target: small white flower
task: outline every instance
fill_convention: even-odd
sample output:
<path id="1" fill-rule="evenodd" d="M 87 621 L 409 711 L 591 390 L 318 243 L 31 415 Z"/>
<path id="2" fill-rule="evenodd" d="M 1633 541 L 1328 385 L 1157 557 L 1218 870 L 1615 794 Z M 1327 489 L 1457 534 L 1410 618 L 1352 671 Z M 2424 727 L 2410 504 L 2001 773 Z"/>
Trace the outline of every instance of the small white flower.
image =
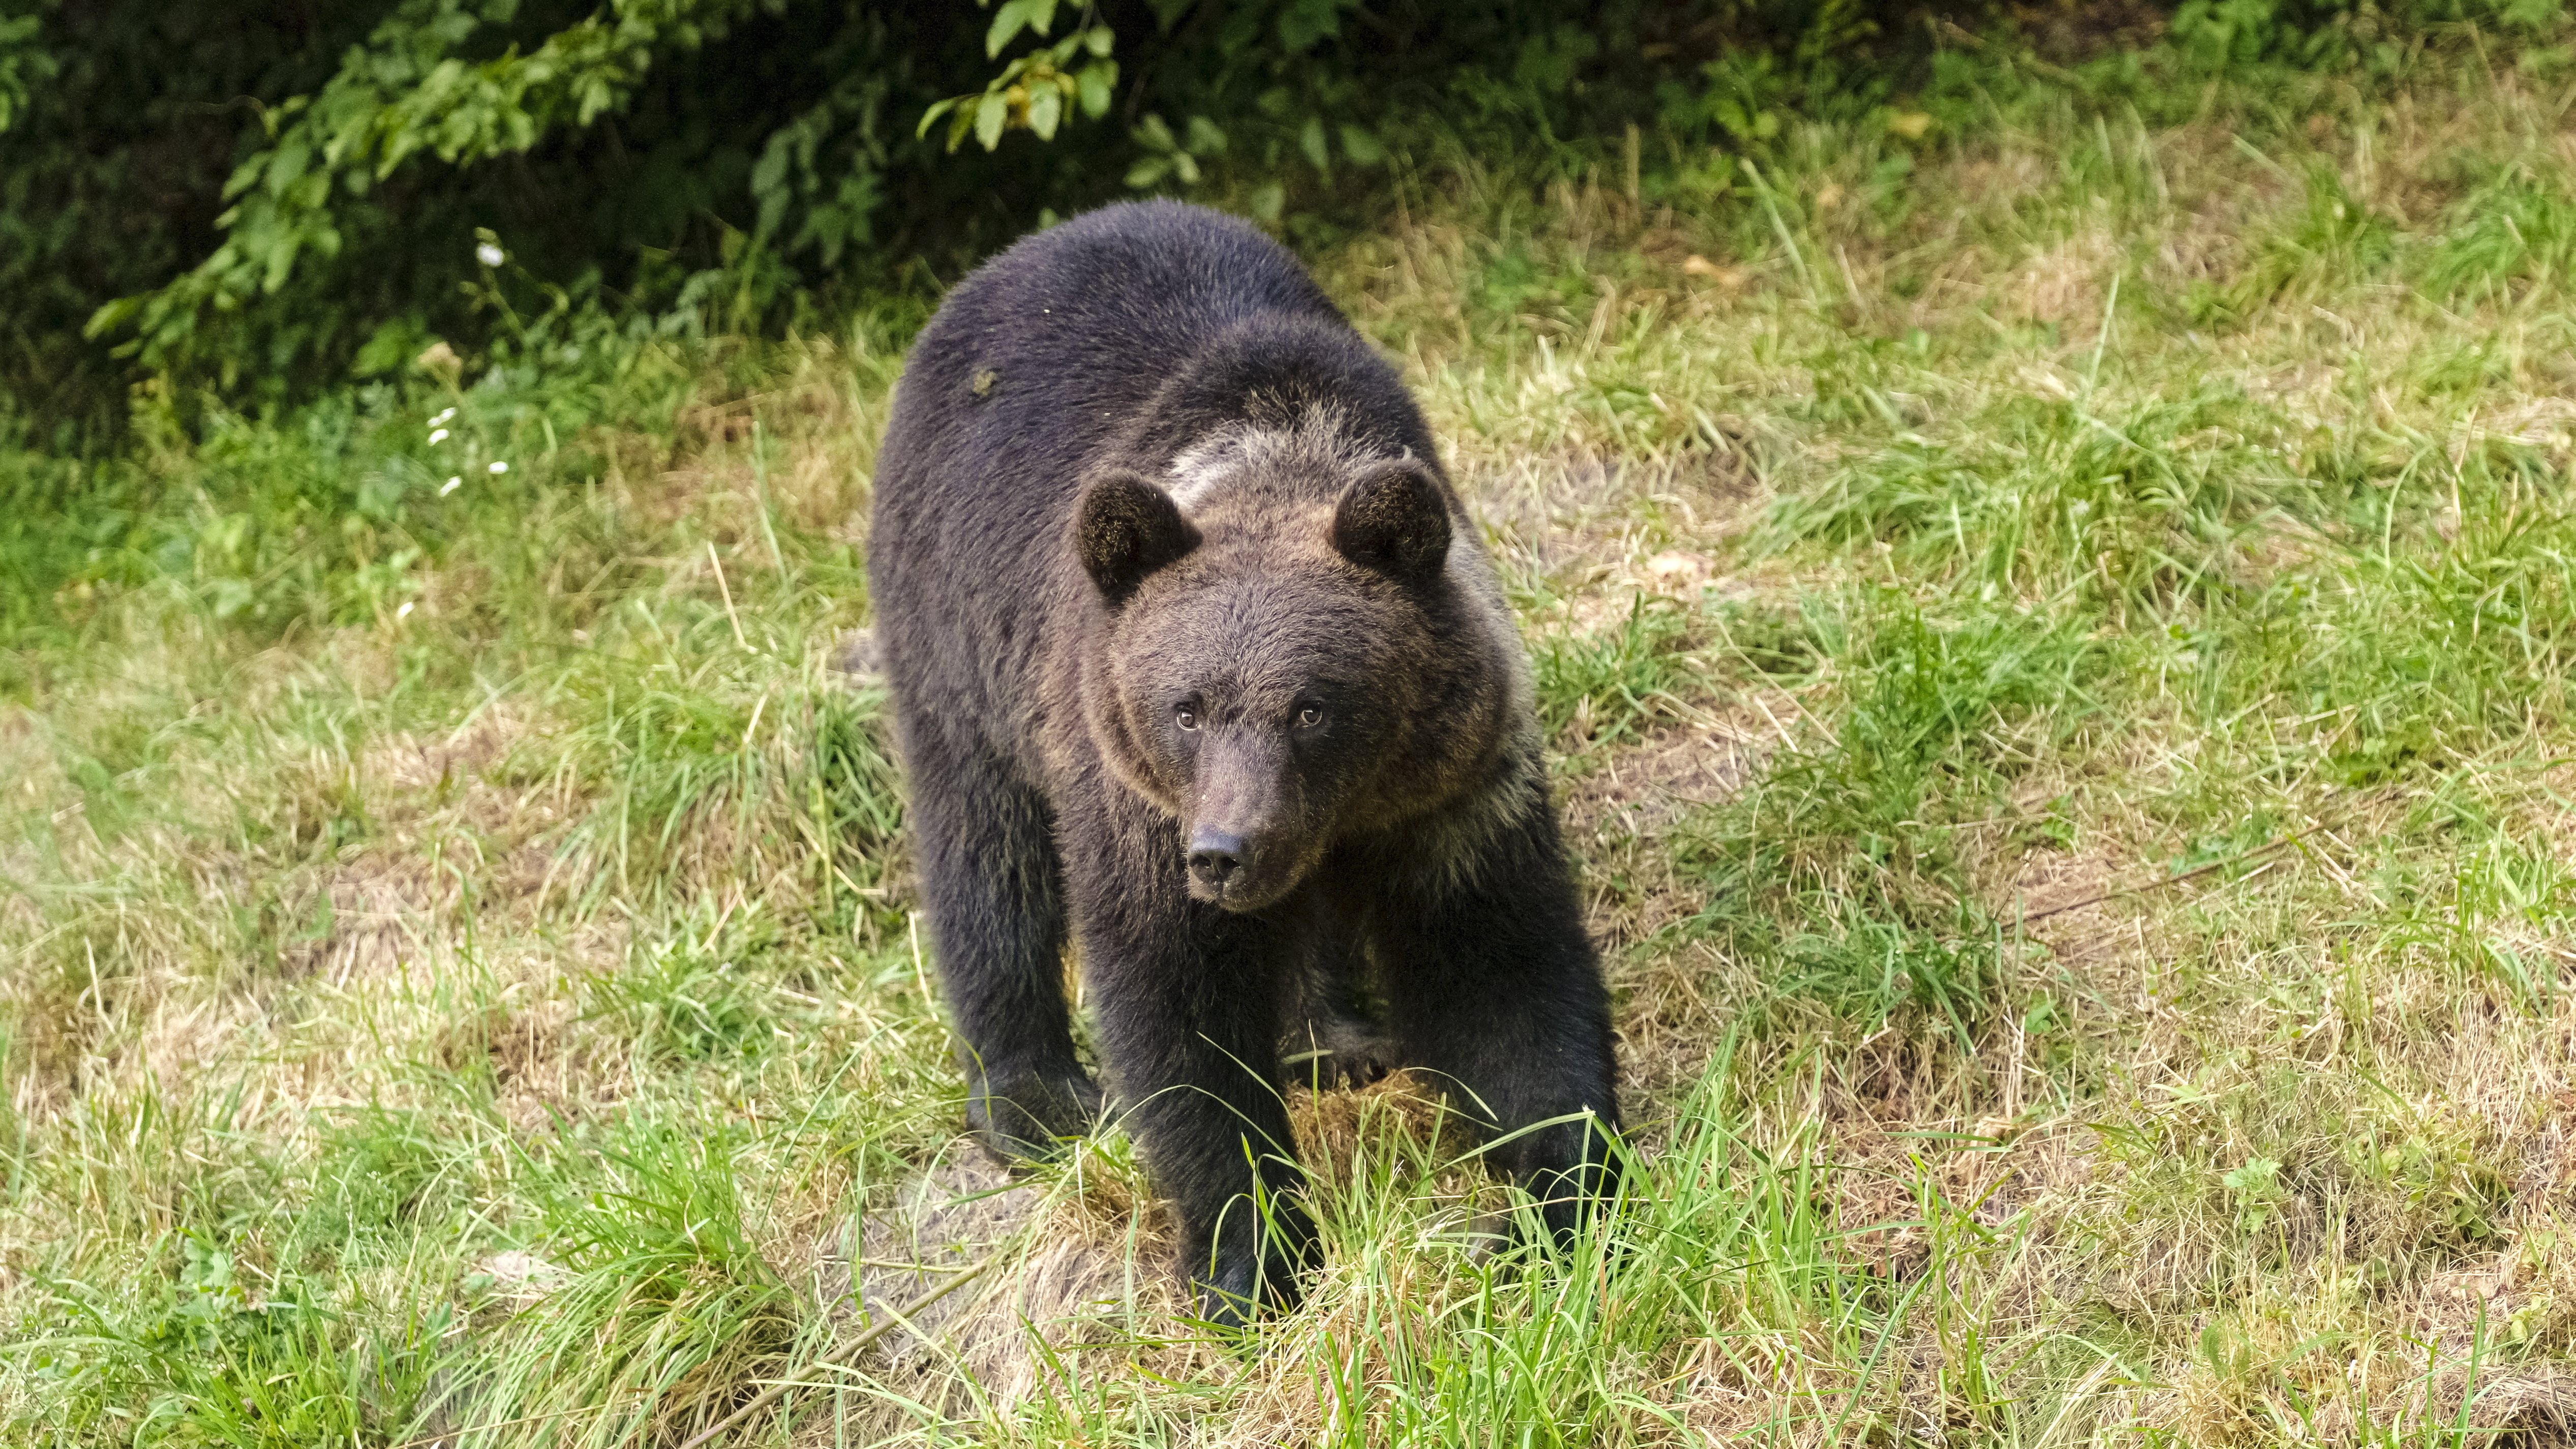
<path id="1" fill-rule="evenodd" d="M 457 407 L 451 406 L 436 414 L 429 420 L 432 426 L 444 424 L 454 418 L 457 412 Z"/>
<path id="2" fill-rule="evenodd" d="M 398 621 L 408 617 L 415 607 L 415 603 L 411 601 L 406 601 L 398 608 L 396 616 Z"/>
<path id="3" fill-rule="evenodd" d="M 441 442 L 449 436 L 449 430 L 442 427 L 434 429 L 429 435 L 428 442 L 433 445 Z"/>
<path id="4" fill-rule="evenodd" d="M 453 492 L 461 486 L 462 480 L 461 476 L 451 476 L 443 485 L 439 491 L 439 496 L 444 497 Z"/>
<path id="5" fill-rule="evenodd" d="M 502 248 L 490 242 L 477 244 L 476 257 L 484 267 L 497 268 L 506 261 L 506 255 Z"/>
<path id="6" fill-rule="evenodd" d="M 509 469 L 509 464 L 504 461 L 493 461 L 488 468 L 488 473 L 495 475 L 505 474 Z"/>

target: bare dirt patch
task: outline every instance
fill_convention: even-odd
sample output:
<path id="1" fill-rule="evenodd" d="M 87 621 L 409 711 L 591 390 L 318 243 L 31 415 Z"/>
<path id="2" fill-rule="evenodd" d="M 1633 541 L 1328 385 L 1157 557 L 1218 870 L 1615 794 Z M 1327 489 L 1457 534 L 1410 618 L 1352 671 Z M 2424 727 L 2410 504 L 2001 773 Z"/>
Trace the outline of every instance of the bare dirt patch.
<path id="1" fill-rule="evenodd" d="M 1603 949 L 1614 952 L 1644 940 L 1702 907 L 1698 893 L 1671 871 L 1670 832 L 1693 812 L 1721 802 L 1753 780 L 1787 737 L 1788 721 L 1797 717 L 1795 701 L 1783 694 L 1766 700 L 1749 696 L 1734 706 L 1691 712 L 1692 718 L 1655 731 L 1636 744 L 1607 753 L 1598 767 L 1574 779 L 1563 790 L 1564 829 L 1591 882 L 1589 922 Z"/>
<path id="2" fill-rule="evenodd" d="M 1659 730 L 1633 746 L 1610 752 L 1600 766 L 1570 784 L 1563 802 L 1567 832 L 1579 840 L 1600 840 L 1618 836 L 1657 835 L 1690 811 L 1719 802 L 1751 780 L 1784 737 L 1774 717 L 1744 707 Z"/>
<path id="3" fill-rule="evenodd" d="M 2120 259 L 2118 243 L 2106 228 L 2088 228 L 2029 255 L 2007 297 L 2008 314 L 2019 320 L 2053 323 L 2065 328 L 2071 341 L 2088 341 L 2102 320 L 2107 287 Z"/>

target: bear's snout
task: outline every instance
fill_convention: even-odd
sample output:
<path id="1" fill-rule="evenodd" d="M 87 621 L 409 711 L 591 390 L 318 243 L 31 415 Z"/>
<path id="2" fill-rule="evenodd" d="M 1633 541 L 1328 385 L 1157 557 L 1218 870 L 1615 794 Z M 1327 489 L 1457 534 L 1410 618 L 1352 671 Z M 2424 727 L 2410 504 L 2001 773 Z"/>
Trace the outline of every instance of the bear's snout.
<path id="1" fill-rule="evenodd" d="M 1188 863 L 1193 880 L 1219 894 L 1244 863 L 1250 851 L 1241 836 L 1203 826 L 1194 832 L 1190 842 Z"/>
<path id="2" fill-rule="evenodd" d="M 1190 829 L 1185 844 L 1189 892 L 1196 898 L 1231 911 L 1257 910 L 1269 904 L 1292 882 L 1279 881 L 1280 852 L 1274 848 L 1279 843 L 1265 838 L 1266 832 L 1204 821 Z"/>
<path id="3" fill-rule="evenodd" d="M 1283 742 L 1260 731 L 1226 728 L 1213 730 L 1201 750 L 1197 780 L 1182 842 L 1190 893 L 1197 899 L 1234 911 L 1259 910 L 1295 886 L 1303 832 L 1298 829 Z"/>

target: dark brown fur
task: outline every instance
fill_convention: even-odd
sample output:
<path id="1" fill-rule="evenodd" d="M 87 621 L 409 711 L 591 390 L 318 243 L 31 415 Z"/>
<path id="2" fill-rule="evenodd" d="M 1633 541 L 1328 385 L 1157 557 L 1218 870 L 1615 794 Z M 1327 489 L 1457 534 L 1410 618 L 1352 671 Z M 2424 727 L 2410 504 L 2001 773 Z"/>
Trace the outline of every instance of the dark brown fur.
<path id="1" fill-rule="evenodd" d="M 1282 251 L 1240 225 L 1192 208 L 1146 204 L 1098 212 L 1025 241 L 957 288 L 915 349 L 881 459 L 871 565 L 880 636 L 913 794 L 924 893 L 970 1073 L 970 1118 L 996 1149 L 1025 1154 L 1084 1127 L 1100 1098 L 1074 1054 L 1054 963 L 1067 936 L 1079 943 L 1108 1074 L 1159 1185 L 1175 1202 L 1208 1315 L 1233 1321 L 1260 1299 L 1286 1302 L 1315 1250 L 1281 1106 L 1283 1042 L 1323 1077 L 1363 1080 L 1401 1060 L 1444 1081 L 1473 1118 L 1509 1136 L 1492 1158 L 1541 1195 L 1560 1235 L 1609 1184 L 1607 1140 L 1617 1121 L 1605 997 L 1556 833 L 1519 644 L 1483 553 L 1409 397 Z"/>

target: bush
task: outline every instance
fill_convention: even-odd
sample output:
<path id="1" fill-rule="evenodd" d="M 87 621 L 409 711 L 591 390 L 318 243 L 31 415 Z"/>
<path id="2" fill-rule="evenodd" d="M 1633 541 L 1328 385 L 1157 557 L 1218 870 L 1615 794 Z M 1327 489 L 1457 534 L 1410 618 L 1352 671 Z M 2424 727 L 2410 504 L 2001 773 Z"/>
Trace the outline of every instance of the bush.
<path id="1" fill-rule="evenodd" d="M 1625 165 L 1651 201 L 1688 208 L 1751 189 L 1785 114 L 1870 109 L 1931 80 L 1936 33 L 2008 23 L 2008 6 L 1885 6 L 1848 0 L 1518 0 L 1467 8 L 1423 0 L 992 0 L 904 6 L 855 0 L 392 0 L 287 10 L 236 0 L 175 7 L 142 0 L 0 0 L 0 409 L 49 420 L 113 421 L 136 370 L 239 403 L 290 400 L 350 378 L 395 374 L 442 340 L 469 359 L 524 318 L 601 310 L 663 317 L 679 330 L 798 327 L 868 294 L 933 286 L 1032 224 L 1136 190 L 1195 194 L 1320 240 L 1387 164 L 1455 148 L 1560 175 Z M 2371 62 L 2428 24 L 2459 21 L 2531 33 L 2563 19 L 2563 0 L 2189 0 L 2172 14 L 2166 70 Z"/>

